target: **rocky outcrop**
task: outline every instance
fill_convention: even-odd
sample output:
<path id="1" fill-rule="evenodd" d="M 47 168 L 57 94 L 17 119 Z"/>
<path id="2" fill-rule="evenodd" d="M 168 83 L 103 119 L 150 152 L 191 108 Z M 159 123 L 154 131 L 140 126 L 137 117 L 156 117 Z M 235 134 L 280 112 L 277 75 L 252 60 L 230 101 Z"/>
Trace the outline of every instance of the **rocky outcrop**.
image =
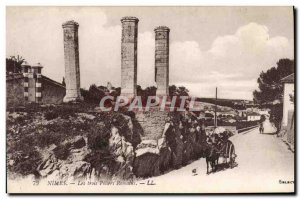
<path id="1" fill-rule="evenodd" d="M 155 136 L 160 135 L 160 138 L 156 139 L 150 139 L 142 140 L 135 150 L 136 155 L 133 168 L 135 176 L 144 177 L 160 175 L 169 170 L 180 168 L 183 165 L 185 165 L 196 159 L 202 157 L 206 135 L 200 129 L 200 125 L 196 119 L 191 117 L 189 114 L 171 113 L 165 119 L 165 123 L 161 129 L 155 129 L 161 132 L 155 132 Z M 149 124 L 156 122 L 154 121 L 148 122 L 149 118 L 144 118 L 143 121 L 148 126 L 146 126 L 149 130 Z M 154 118 L 162 119 L 156 113 Z M 151 137 L 150 135 L 145 138 Z M 143 117 L 145 117 L 144 113 Z"/>
<path id="2" fill-rule="evenodd" d="M 114 125 L 111 130 L 111 136 L 109 140 L 109 148 L 111 152 L 115 158 L 114 158 L 117 164 L 116 163 L 115 171 L 116 171 L 113 175 L 114 178 L 128 179 L 133 177 L 133 173 L 132 171 L 133 169 L 132 164 L 133 166 L 134 153 L 132 144 L 126 141 L 124 136 L 119 135 L 119 131 Z M 130 131 L 132 128 L 132 126 L 130 126 Z"/>
<path id="3" fill-rule="evenodd" d="M 53 177 L 57 177 L 61 179 L 74 179 L 89 178 L 91 171 L 91 163 L 84 161 L 85 157 L 92 151 L 88 147 L 87 142 L 85 137 L 81 136 L 77 136 L 72 139 L 68 139 L 64 141 L 58 146 L 52 145 L 48 148 L 41 150 L 40 152 L 44 157 L 42 163 L 37 166 L 37 171 L 41 177 L 47 177 L 51 176 Z"/>
<path id="4" fill-rule="evenodd" d="M 201 157 L 202 143 L 197 122 L 190 122 L 191 118 L 185 114 L 178 113 L 154 112 L 137 116 L 133 113 L 114 113 L 113 115 L 105 114 L 79 113 L 66 117 L 57 117 L 50 120 L 45 120 L 41 114 L 38 115 L 39 119 L 37 121 L 40 126 L 44 126 L 44 129 L 38 129 L 36 136 L 40 137 L 36 143 L 43 142 L 33 149 L 40 159 L 35 163 L 38 165 L 27 170 L 25 174 L 33 174 L 37 177 L 42 178 L 49 178 L 49 177 L 74 180 L 79 179 L 88 179 L 95 180 L 103 178 L 129 180 L 136 177 L 143 178 L 160 175 L 172 169 L 177 169 L 195 159 Z M 10 131 L 9 138 L 18 142 L 22 133 L 28 132 L 28 140 L 30 141 L 31 136 L 34 125 L 31 124 L 30 129 L 26 129 L 22 126 L 13 124 L 9 126 Z M 13 168 L 23 160 L 30 161 L 27 157 L 26 152 L 21 151 L 18 157 L 10 153 L 8 155 L 8 164 L 9 168 Z M 12 121 L 22 118 L 26 123 L 26 114 L 14 114 L 10 116 Z M 13 151 L 13 147 L 18 145 L 9 145 L 9 151 Z M 64 136 L 64 131 L 68 131 L 68 135 Z M 50 133 L 45 130 L 45 127 L 49 128 Z M 151 130 L 155 132 L 151 135 Z M 30 119 L 32 122 L 33 115 Z"/>

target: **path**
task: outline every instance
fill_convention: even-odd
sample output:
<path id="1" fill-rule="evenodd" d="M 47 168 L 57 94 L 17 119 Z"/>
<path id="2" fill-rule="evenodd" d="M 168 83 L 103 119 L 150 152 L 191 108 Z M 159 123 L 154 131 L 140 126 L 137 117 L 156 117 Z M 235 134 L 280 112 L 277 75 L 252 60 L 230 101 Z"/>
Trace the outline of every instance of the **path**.
<path id="1" fill-rule="evenodd" d="M 145 187 L 144 191 L 149 191 L 188 192 L 249 192 L 270 192 L 274 191 L 281 192 L 291 192 L 295 189 L 293 184 L 280 184 L 279 181 L 294 181 L 294 155 L 282 141 L 274 135 L 275 130 L 267 119 L 264 125 L 265 129 L 265 134 L 259 134 L 258 128 L 249 131 L 232 137 L 231 139 L 236 147 L 236 152 L 238 156 L 236 159 L 238 166 L 232 169 L 228 169 L 208 175 L 206 175 L 206 163 L 203 158 L 177 170 L 175 170 L 160 176 L 151 178 L 156 184 L 156 186 Z M 192 172 L 193 168 L 197 170 L 197 175 L 194 176 Z"/>

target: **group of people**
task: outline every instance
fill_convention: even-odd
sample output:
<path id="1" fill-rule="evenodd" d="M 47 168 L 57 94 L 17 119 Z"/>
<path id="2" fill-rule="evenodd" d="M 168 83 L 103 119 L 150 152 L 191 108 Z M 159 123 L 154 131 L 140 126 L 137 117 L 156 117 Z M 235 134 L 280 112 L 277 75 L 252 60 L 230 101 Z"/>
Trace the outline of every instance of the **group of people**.
<path id="1" fill-rule="evenodd" d="M 189 120 L 181 120 L 180 123 L 179 128 L 181 129 L 185 129 L 182 127 L 186 126 L 185 131 L 182 131 L 182 140 L 184 141 L 189 138 L 187 138 L 186 134 L 193 133 L 194 133 L 196 142 L 200 143 L 202 153 L 201 153 L 200 157 L 205 157 L 204 152 L 205 148 L 212 146 L 216 147 L 220 150 L 224 147 L 224 143 L 228 142 L 229 137 L 232 137 L 232 133 L 231 132 L 226 130 L 226 131 L 219 133 L 218 134 L 214 132 L 210 133 L 206 131 L 206 127 L 205 120 L 201 120 L 195 119 L 190 118 Z"/>
<path id="2" fill-rule="evenodd" d="M 213 162 L 214 167 L 218 164 L 218 160 L 220 156 L 227 158 L 231 158 L 229 154 L 235 154 L 233 145 L 229 138 L 232 134 L 231 132 L 226 130 L 223 132 L 209 132 L 206 128 L 206 124 L 204 119 L 199 119 L 196 117 L 186 115 L 179 118 L 170 118 L 166 124 L 164 133 L 163 133 L 166 138 L 167 142 L 171 149 L 173 158 L 175 163 L 176 163 L 182 151 L 182 160 L 183 164 L 187 164 L 191 159 L 205 158 L 211 162 Z M 177 120 L 179 123 L 179 131 L 174 130 L 176 129 L 174 123 Z"/>

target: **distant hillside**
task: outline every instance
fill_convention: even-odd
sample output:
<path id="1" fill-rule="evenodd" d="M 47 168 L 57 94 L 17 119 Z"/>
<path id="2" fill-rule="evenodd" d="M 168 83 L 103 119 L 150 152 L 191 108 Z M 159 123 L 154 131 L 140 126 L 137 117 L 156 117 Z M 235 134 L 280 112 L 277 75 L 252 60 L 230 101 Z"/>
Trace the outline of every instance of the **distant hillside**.
<path id="1" fill-rule="evenodd" d="M 215 109 L 215 104 L 205 102 L 195 101 L 193 107 L 196 109 L 198 109 L 202 111 L 214 111 Z M 226 106 L 217 105 L 217 111 L 231 111 L 234 110 L 230 107 Z"/>
<path id="2" fill-rule="evenodd" d="M 245 108 L 247 104 L 251 104 L 254 102 L 250 100 L 231 99 L 217 99 L 217 105 L 222 106 L 224 106 L 236 109 L 245 109 Z M 196 101 L 208 103 L 215 104 L 215 98 L 196 98 Z"/>

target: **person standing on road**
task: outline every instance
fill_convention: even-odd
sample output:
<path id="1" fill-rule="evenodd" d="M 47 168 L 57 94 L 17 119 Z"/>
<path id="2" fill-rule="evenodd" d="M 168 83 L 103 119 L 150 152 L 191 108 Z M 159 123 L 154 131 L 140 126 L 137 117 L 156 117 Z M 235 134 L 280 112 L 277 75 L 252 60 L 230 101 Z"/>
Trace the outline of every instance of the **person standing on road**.
<path id="1" fill-rule="evenodd" d="M 259 128 L 260 134 L 263 134 L 264 133 L 264 129 L 263 122 L 260 122 Z"/>

